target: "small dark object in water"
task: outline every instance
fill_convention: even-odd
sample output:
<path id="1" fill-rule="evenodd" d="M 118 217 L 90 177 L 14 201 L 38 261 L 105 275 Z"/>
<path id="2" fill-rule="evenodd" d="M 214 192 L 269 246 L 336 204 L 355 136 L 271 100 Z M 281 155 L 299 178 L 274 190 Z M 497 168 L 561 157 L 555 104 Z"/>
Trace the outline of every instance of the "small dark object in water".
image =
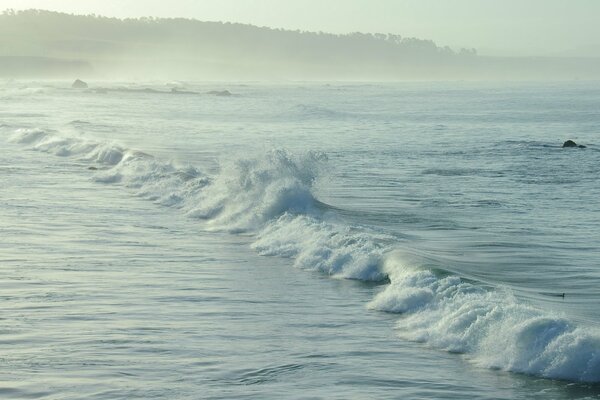
<path id="1" fill-rule="evenodd" d="M 89 168 L 88 166 L 88 170 L 98 170 L 98 168 L 94 166 L 90 166 Z"/>
<path id="2" fill-rule="evenodd" d="M 562 293 L 543 292 L 542 292 L 539 293 L 542 295 L 553 297 L 562 297 L 563 299 L 565 298 L 565 294 L 564 292 Z"/>
<path id="3" fill-rule="evenodd" d="M 224 90 L 222 91 L 209 91 L 208 94 L 219 96 L 231 96 L 232 94 L 228 90 Z"/>
<path id="4" fill-rule="evenodd" d="M 579 145 L 575 143 L 575 142 L 571 140 L 568 140 L 564 142 L 562 147 L 564 148 L 569 147 L 574 148 L 576 147 L 581 148 L 585 148 L 587 147 L 583 145 Z"/>
<path id="5" fill-rule="evenodd" d="M 72 87 L 72 88 L 81 89 L 83 89 L 88 88 L 88 84 L 85 82 L 79 79 L 77 79 L 73 82 Z"/>

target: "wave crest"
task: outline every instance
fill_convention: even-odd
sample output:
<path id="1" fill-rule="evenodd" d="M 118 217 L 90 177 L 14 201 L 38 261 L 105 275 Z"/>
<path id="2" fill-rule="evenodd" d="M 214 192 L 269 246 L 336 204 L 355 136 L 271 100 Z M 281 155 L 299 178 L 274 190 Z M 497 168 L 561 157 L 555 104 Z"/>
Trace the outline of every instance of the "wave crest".
<path id="1" fill-rule="evenodd" d="M 566 318 L 520 303 L 507 289 L 487 290 L 464 281 L 456 276 L 439 277 L 429 270 L 412 267 L 404 262 L 399 254 L 391 254 L 385 259 L 384 270 L 388 272 L 391 283 L 369 303 L 369 307 L 378 310 L 403 314 L 396 326 L 400 337 L 414 341 L 423 342 L 440 349 L 467 354 L 477 363 L 486 367 L 550 378 L 589 382 L 598 382 L 600 378 L 600 333 L 596 330 L 577 327 Z"/>
<path id="2" fill-rule="evenodd" d="M 313 196 L 313 187 L 327 158 L 321 153 L 294 154 L 284 150 L 274 150 L 262 155 L 225 161 L 217 175 L 210 178 L 191 166 L 182 166 L 172 162 L 162 162 L 143 152 L 128 149 L 115 143 L 101 143 L 81 137 L 67 137 L 43 129 L 20 129 L 13 134 L 12 140 L 38 150 L 62 156 L 70 156 L 101 166 L 92 179 L 105 183 L 118 183 L 136 190 L 138 195 L 165 205 L 180 208 L 191 216 L 205 219 L 209 228 L 237 232 L 253 233 L 252 249 L 263 255 L 292 258 L 296 267 L 323 272 L 331 276 L 368 281 L 390 281 L 367 306 L 372 309 L 402 314 L 397 323 L 398 335 L 409 340 L 423 342 L 440 349 L 467 354 L 475 362 L 483 366 L 545 377 L 588 382 L 600 382 L 600 333 L 590 327 L 578 327 L 567 318 L 520 303 L 509 290 L 500 288 L 492 290 L 465 281 L 454 275 L 441 275 L 429 269 L 420 267 L 418 262 L 401 253 L 389 251 L 397 246 L 397 238 L 359 226 L 352 226 L 340 219 L 332 207 L 325 207 Z"/>
<path id="3" fill-rule="evenodd" d="M 271 150 L 263 157 L 238 159 L 224 162 L 220 172 L 209 187 L 195 200 L 195 206 L 188 212 L 192 216 L 210 220 L 210 225 L 215 228 L 226 229 L 233 232 L 254 231 L 258 229 L 266 222 L 281 215 L 286 212 L 298 214 L 310 214 L 316 211 L 316 202 L 312 192 L 312 186 L 318 175 L 322 164 L 326 159 L 325 154 L 312 152 L 300 155 L 296 155 L 284 150 Z"/>

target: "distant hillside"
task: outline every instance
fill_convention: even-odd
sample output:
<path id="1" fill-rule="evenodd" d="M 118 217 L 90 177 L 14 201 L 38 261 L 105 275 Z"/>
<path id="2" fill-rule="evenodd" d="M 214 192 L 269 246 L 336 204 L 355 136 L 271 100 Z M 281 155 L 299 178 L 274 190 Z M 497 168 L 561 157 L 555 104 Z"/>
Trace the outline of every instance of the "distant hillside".
<path id="1" fill-rule="evenodd" d="M 145 18 L 124 20 L 97 16 L 81 16 L 38 10 L 15 12 L 9 10 L 0 15 L 0 57 L 0 75 L 7 76 L 19 71 L 18 66 L 7 67 L 8 56 L 12 57 L 13 65 L 17 57 L 36 57 L 37 68 L 21 69 L 21 75 L 44 76 L 46 61 L 48 75 L 72 76 L 73 68 L 80 68 L 79 76 L 150 78 L 185 79 L 431 79 L 508 78 L 515 74 L 539 77 L 541 67 L 543 77 L 561 76 L 586 78 L 599 72 L 594 68 L 580 68 L 579 62 L 563 65 L 561 60 L 499 59 L 477 56 L 475 49 L 453 50 L 447 47 L 440 47 L 431 41 L 390 34 L 369 34 L 357 33 L 341 35 L 263 28 L 250 25 L 200 21 L 187 19 L 163 19 Z M 64 70 L 56 65 L 65 61 Z"/>

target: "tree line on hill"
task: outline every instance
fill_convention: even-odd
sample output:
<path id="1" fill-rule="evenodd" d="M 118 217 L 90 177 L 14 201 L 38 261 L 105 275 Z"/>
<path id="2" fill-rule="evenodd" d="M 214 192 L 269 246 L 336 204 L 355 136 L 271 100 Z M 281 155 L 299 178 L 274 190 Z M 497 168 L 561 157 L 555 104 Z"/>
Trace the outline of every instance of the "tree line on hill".
<path id="1" fill-rule="evenodd" d="M 471 77 L 485 78 L 517 69 L 527 67 L 533 71 L 545 66 L 542 62 L 531 60 L 494 59 L 478 56 L 475 49 L 453 49 L 436 45 L 433 41 L 401 36 L 396 34 L 366 33 L 336 34 L 317 32 L 293 31 L 226 22 L 207 22 L 182 18 L 152 18 L 122 19 L 91 15 L 76 15 L 40 10 L 13 11 L 7 10 L 0 15 L 0 75 L 61 75 L 70 76 L 75 73 L 109 78 L 114 77 L 181 79 L 403 79 L 467 79 Z"/>

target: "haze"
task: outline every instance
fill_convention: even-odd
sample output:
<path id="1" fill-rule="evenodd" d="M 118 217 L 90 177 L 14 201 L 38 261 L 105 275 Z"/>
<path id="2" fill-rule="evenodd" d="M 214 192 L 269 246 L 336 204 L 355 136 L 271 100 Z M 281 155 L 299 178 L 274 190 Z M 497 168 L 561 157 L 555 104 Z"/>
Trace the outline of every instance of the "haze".
<path id="1" fill-rule="evenodd" d="M 365 32 L 381 32 L 432 40 L 441 46 L 476 48 L 481 55 L 504 56 L 559 56 L 600 57 L 600 25 L 596 22 L 600 11 L 600 1 L 590 0 L 357 0 L 143 0 L 0 0 L 0 9 L 12 8 L 16 10 L 34 8 L 80 14 L 96 14 L 123 18 L 144 16 L 193 18 L 203 21 L 237 22 L 293 30 L 321 31 L 334 33 Z"/>
<path id="2" fill-rule="evenodd" d="M 600 6 L 587 0 L 567 2 L 531 0 L 523 3 L 461 0 L 455 1 L 401 1 L 381 0 L 371 3 L 360 0 L 347 1 L 335 0 L 326 1 L 224 0 L 158 2 L 154 1 L 106 1 L 0 0 L 1 5 L 7 7 L 0 17 L 0 77 L 9 79 L 30 78 L 66 78 L 200 80 L 255 80 L 270 81 L 293 80 L 393 81 L 404 80 L 600 80 L 600 60 L 597 43 L 600 33 L 592 20 Z"/>

